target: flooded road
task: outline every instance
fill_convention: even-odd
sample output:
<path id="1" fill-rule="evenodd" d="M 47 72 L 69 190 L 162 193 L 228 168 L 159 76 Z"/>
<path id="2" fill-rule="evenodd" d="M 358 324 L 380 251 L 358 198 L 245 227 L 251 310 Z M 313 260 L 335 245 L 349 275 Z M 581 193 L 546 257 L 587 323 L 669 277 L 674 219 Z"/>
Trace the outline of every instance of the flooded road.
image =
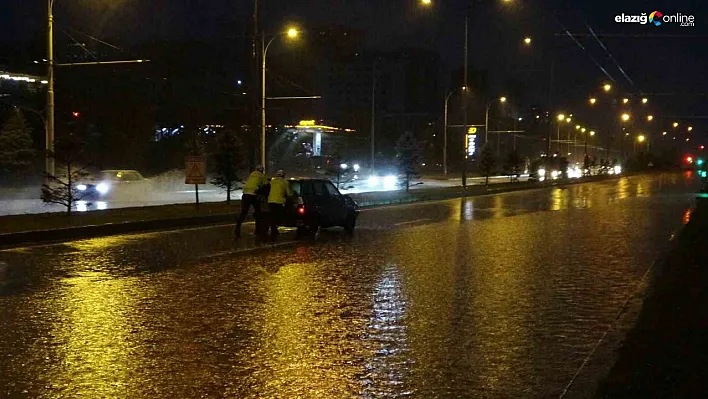
<path id="1" fill-rule="evenodd" d="M 362 398 L 558 397 L 568 388 L 607 331 L 675 232 L 689 216 L 696 182 L 680 174 L 625 177 L 618 180 L 463 199 L 363 210 L 354 238 L 335 230 L 322 232 L 314 242 L 296 242 L 288 232 L 277 246 L 256 247 L 249 236 L 235 243 L 229 226 L 103 238 L 0 251 L 0 397 L 233 398 Z M 592 377 L 588 386 L 570 387 L 568 397 L 591 395 Z M 593 359 L 594 365 L 611 366 L 612 356 Z"/>

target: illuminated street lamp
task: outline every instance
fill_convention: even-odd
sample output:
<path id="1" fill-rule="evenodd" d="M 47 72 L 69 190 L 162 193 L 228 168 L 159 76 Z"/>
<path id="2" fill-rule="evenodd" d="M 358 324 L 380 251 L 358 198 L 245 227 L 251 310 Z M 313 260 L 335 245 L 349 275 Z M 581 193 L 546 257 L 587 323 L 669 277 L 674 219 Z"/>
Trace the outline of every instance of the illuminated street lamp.
<path id="1" fill-rule="evenodd" d="M 444 174 L 447 178 L 448 171 L 447 166 L 447 159 L 448 129 L 448 106 L 450 97 L 458 90 L 460 90 L 464 93 L 468 89 L 465 87 L 460 87 L 450 91 L 446 96 L 444 104 L 444 119 L 443 123 L 444 133 L 443 156 L 443 168 Z"/>
<path id="2" fill-rule="evenodd" d="M 647 121 L 651 122 L 653 119 L 654 118 L 653 115 L 648 115 L 647 117 Z"/>
<path id="3" fill-rule="evenodd" d="M 584 146 L 584 151 L 586 158 L 588 154 L 588 138 L 589 136 L 592 137 L 595 135 L 595 131 L 590 131 L 589 134 L 586 134 L 584 140 L 585 141 Z M 585 131 L 584 127 L 583 129 L 583 133 Z"/>
<path id="4" fill-rule="evenodd" d="M 262 36 L 262 53 L 261 76 L 262 81 L 261 88 L 261 165 L 266 169 L 266 62 L 268 49 L 275 40 L 280 36 L 284 35 L 291 40 L 297 38 L 299 32 L 296 28 L 292 27 L 286 30 L 286 31 L 274 36 L 266 43 L 266 38 L 264 33 Z"/>
<path id="5" fill-rule="evenodd" d="M 524 37 L 524 44 L 528 46 L 529 45 L 531 44 L 532 40 L 530 37 L 526 37 L 525 39 Z"/>
<path id="6" fill-rule="evenodd" d="M 629 121 L 630 117 L 630 115 L 626 113 L 625 113 L 621 115 L 621 119 L 624 123 L 625 122 Z"/>
<path id="7" fill-rule="evenodd" d="M 580 125 L 576 125 L 575 129 L 578 130 L 582 129 L 581 128 L 581 126 Z"/>
<path id="8" fill-rule="evenodd" d="M 687 131 L 690 132 L 694 129 L 693 128 L 692 126 L 688 126 Z"/>
<path id="9" fill-rule="evenodd" d="M 679 124 L 678 122 L 674 122 L 673 125 L 674 128 L 676 128 L 680 125 Z"/>
<path id="10" fill-rule="evenodd" d="M 642 98 L 642 104 L 646 104 L 648 103 L 648 99 L 646 98 Z"/>
<path id="11" fill-rule="evenodd" d="M 489 116 L 490 109 L 493 104 L 493 102 L 489 102 L 486 107 L 485 118 L 485 144 L 487 143 L 488 139 Z M 497 100 L 501 103 L 506 103 L 507 99 L 504 95 Z"/>
<path id="12" fill-rule="evenodd" d="M 421 0 L 421 4 L 425 5 L 426 6 L 430 6 L 432 4 L 432 0 Z"/>
<path id="13" fill-rule="evenodd" d="M 558 119 L 557 136 L 557 151 L 560 152 L 560 127 L 563 122 L 569 123 L 572 119 L 569 115 L 567 118 L 565 114 L 558 114 L 557 119 Z M 549 144 L 549 148 L 550 150 L 550 146 Z M 550 141 L 550 136 L 549 139 Z"/>
<path id="14" fill-rule="evenodd" d="M 610 84 L 606 84 L 603 86 L 603 90 L 606 92 L 607 92 L 611 91 L 612 87 Z"/>
<path id="15" fill-rule="evenodd" d="M 637 138 L 637 140 L 639 143 L 643 143 L 646 139 L 647 138 L 643 135 L 639 135 Z"/>
<path id="16" fill-rule="evenodd" d="M 591 105 L 594 105 L 596 103 L 597 99 L 595 98 L 590 98 L 589 101 Z"/>
<path id="17" fill-rule="evenodd" d="M 662 135 L 662 136 L 666 136 L 667 134 L 667 132 L 663 132 Z"/>
<path id="18" fill-rule="evenodd" d="M 581 132 L 584 133 L 586 132 L 586 128 L 581 128 Z"/>
<path id="19" fill-rule="evenodd" d="M 623 98 L 623 104 L 627 104 L 629 101 L 629 99 L 627 98 Z"/>

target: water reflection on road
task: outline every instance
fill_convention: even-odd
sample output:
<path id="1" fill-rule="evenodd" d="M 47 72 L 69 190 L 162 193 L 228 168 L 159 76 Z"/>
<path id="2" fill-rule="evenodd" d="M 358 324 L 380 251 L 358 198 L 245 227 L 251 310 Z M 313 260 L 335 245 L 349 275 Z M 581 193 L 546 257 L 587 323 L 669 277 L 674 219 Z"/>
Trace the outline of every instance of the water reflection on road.
<path id="1" fill-rule="evenodd" d="M 362 212 L 358 233 L 351 239 L 338 232 L 323 232 L 315 243 L 303 242 L 245 253 L 223 252 L 234 248 L 230 227 L 112 237 L 0 252 L 0 264 L 6 264 L 0 276 L 0 317 L 5 328 L 0 331 L 0 397 L 237 397 L 241 398 L 344 397 L 535 397 L 558 396 L 626 302 L 672 232 L 681 225 L 690 206 L 693 184 L 681 175 L 664 175 L 406 206 L 372 209 Z"/>

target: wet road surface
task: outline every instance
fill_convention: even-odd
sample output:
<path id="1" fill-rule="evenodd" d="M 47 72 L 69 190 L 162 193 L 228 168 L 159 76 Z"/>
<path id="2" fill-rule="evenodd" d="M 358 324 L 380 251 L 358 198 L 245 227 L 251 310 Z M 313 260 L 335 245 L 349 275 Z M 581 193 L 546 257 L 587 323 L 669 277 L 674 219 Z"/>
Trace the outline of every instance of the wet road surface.
<path id="1" fill-rule="evenodd" d="M 458 397 L 559 397 L 584 364 L 675 231 L 684 223 L 692 207 L 695 182 L 680 174 L 629 177 L 618 180 L 481 197 L 364 210 L 353 238 L 336 229 L 320 233 L 315 241 L 294 241 L 292 232 L 283 234 L 277 246 L 255 246 L 250 236 L 235 243 L 227 226 L 103 238 L 0 251 L 0 397 L 231 398 Z M 571 387 L 568 397 L 590 395 L 594 381 L 589 386 Z M 613 357 L 592 360 L 598 365 L 611 366 Z"/>

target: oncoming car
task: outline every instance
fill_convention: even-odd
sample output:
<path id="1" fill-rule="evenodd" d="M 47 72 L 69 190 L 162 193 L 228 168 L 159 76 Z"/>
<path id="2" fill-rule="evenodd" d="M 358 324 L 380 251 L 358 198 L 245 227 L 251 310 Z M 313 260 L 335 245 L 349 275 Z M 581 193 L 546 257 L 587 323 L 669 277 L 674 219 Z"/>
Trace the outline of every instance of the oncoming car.
<path id="1" fill-rule="evenodd" d="M 144 178 L 138 171 L 132 170 L 101 170 L 96 177 L 87 179 L 76 186 L 79 191 L 83 193 L 85 198 L 94 199 L 99 199 L 122 194 L 126 194 L 134 189 L 141 187 L 148 179 Z"/>

